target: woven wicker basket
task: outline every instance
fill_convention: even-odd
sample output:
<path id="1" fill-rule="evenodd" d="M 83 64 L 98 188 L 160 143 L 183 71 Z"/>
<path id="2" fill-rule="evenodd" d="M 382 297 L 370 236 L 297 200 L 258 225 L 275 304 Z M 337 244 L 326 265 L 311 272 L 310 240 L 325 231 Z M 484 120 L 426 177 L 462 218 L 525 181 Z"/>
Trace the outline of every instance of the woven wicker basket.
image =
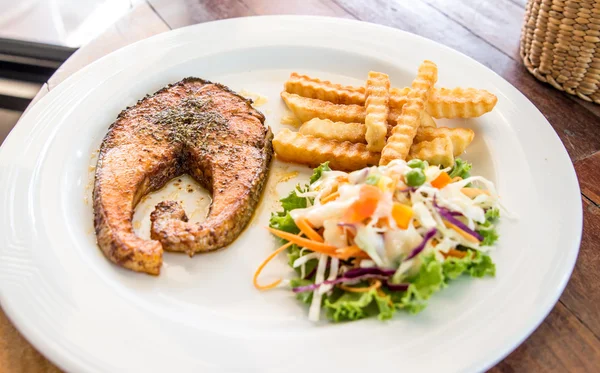
<path id="1" fill-rule="evenodd" d="M 521 38 L 520 53 L 526 67 L 536 78 L 570 94 L 576 95 L 582 99 L 600 104 L 600 0 L 528 0 Z"/>

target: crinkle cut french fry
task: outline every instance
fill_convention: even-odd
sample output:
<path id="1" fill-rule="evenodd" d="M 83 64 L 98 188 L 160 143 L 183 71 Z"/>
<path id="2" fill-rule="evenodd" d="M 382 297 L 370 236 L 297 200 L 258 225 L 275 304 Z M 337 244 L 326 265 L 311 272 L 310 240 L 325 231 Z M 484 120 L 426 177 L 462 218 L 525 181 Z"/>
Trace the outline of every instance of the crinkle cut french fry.
<path id="1" fill-rule="evenodd" d="M 440 165 L 444 167 L 448 167 L 454 165 L 454 151 L 452 142 L 448 136 L 435 137 L 432 141 L 423 141 L 412 145 L 409 154 L 408 159 L 419 159 L 424 160 L 434 165 Z"/>
<path id="2" fill-rule="evenodd" d="M 377 164 L 379 160 L 380 154 L 375 152 L 369 152 L 364 144 L 355 144 L 348 142 L 341 142 L 323 139 L 291 131 L 288 129 L 284 129 L 279 132 L 275 136 L 272 142 L 277 157 L 283 161 L 299 163 L 308 165 L 312 167 L 316 167 L 322 163 L 329 161 L 329 166 L 333 169 L 347 171 L 352 171 Z"/>
<path id="3" fill-rule="evenodd" d="M 388 118 L 388 124 L 390 127 L 390 129 L 396 125 L 402 113 L 402 109 L 392 108 L 389 113 Z M 431 116 L 424 110 L 421 112 L 420 123 L 420 127 L 437 127 L 437 125 Z M 392 133 L 388 133 L 388 137 L 389 135 Z"/>
<path id="4" fill-rule="evenodd" d="M 432 61 L 424 61 L 419 68 L 417 76 L 411 85 L 411 89 L 407 103 L 403 107 L 397 125 L 392 129 L 392 133 L 387 142 L 381 154 L 380 165 L 385 165 L 395 159 L 405 159 L 408 155 L 421 120 L 421 113 L 424 109 L 425 103 L 429 95 L 431 89 L 437 80 L 437 67 Z"/>
<path id="5" fill-rule="evenodd" d="M 301 122 L 306 122 L 314 118 L 325 119 L 329 119 L 335 122 L 339 121 L 351 123 L 353 122 L 364 123 L 366 113 L 364 107 L 359 105 L 340 105 L 331 103 L 331 102 L 308 98 L 282 91 L 281 96 L 288 107 Z"/>
<path id="6" fill-rule="evenodd" d="M 298 131 L 304 135 L 310 135 L 316 137 L 343 142 L 344 141 L 348 141 L 354 143 L 366 143 L 365 135 L 366 131 L 366 127 L 365 124 L 359 123 L 334 122 L 328 119 L 321 119 L 315 118 L 303 124 Z"/>
<path id="7" fill-rule="evenodd" d="M 458 87 L 453 89 L 441 88 L 433 91 L 426 106 L 426 110 L 435 118 L 469 118 L 478 117 L 492 110 L 495 106 L 497 102 L 497 97 L 493 94 L 485 90 L 470 88 L 462 88 Z"/>
<path id="8" fill-rule="evenodd" d="M 366 137 L 365 139 L 366 127 L 364 123 L 356 123 L 334 122 L 328 119 L 321 119 L 315 118 L 301 125 L 298 131 L 302 134 L 341 142 L 346 141 L 366 144 Z M 418 130 L 413 142 L 430 141 L 437 137 L 445 136 L 449 136 L 455 145 L 455 149 L 460 149 L 461 154 L 473 138 L 473 131 L 469 129 L 459 128 L 452 128 L 440 127 L 442 128 L 426 127 L 421 120 L 421 125 Z M 393 127 L 388 125 L 387 128 L 388 136 L 390 135 Z"/>
<path id="9" fill-rule="evenodd" d="M 430 141 L 440 137 L 447 137 L 451 140 L 453 147 L 453 155 L 456 157 L 463 153 L 466 148 L 472 141 L 474 137 L 474 130 L 463 128 L 449 128 L 445 127 L 433 128 L 426 128 L 420 127 L 414 139 L 415 144 L 425 141 Z"/>
<path id="10" fill-rule="evenodd" d="M 427 112 L 432 116 L 436 118 L 471 118 L 480 116 L 492 110 L 497 102 L 497 97 L 493 94 L 485 90 L 472 88 L 464 88 L 458 87 L 453 89 L 443 88 L 433 88 L 428 101 L 425 107 Z M 402 107 L 407 101 L 410 89 L 407 87 L 402 89 L 392 88 L 390 91 L 390 106 L 394 108 Z"/>
<path id="11" fill-rule="evenodd" d="M 299 132 L 303 134 L 338 141 L 347 141 L 355 143 L 367 143 L 365 138 L 366 128 L 365 123 L 356 123 L 334 122 L 328 119 L 321 119 L 315 118 L 303 124 L 300 128 Z M 387 125 L 387 136 L 391 135 L 392 125 Z"/>
<path id="12" fill-rule="evenodd" d="M 427 111 L 422 111 L 421 114 L 420 128 L 424 128 L 428 127 L 435 128 L 437 127 L 437 125 L 433 119 Z"/>
<path id="13" fill-rule="evenodd" d="M 455 88 L 433 88 L 430 95 L 428 102 L 425 106 L 427 112 L 436 118 L 468 118 L 480 116 L 492 110 L 497 102 L 497 97 L 488 91 L 479 89 L 459 87 Z M 365 87 L 343 86 L 292 72 L 289 80 L 285 84 L 285 90 L 290 93 L 294 93 L 304 97 L 328 101 L 335 104 L 346 104 L 365 105 Z M 410 91 L 410 87 L 390 88 L 390 109 L 401 109 L 406 102 Z"/>
<path id="14" fill-rule="evenodd" d="M 356 123 L 365 123 L 366 111 L 363 105 L 348 105 L 334 104 L 330 102 L 309 98 L 286 92 L 281 92 L 281 96 L 287 106 L 301 122 L 306 122 L 314 118 L 327 119 L 337 122 Z M 388 120 L 388 124 L 395 125 L 401 113 L 401 109 L 395 108 L 389 111 Z"/>
<path id="15" fill-rule="evenodd" d="M 365 135 L 368 150 L 377 152 L 382 150 L 385 144 L 387 133 L 387 120 L 389 112 L 389 93 L 390 83 L 388 75 L 378 72 L 369 71 L 366 87 L 366 95 L 365 108 L 366 114 L 365 119 L 366 131 Z"/>
<path id="16" fill-rule="evenodd" d="M 420 124 L 420 113 L 423 109 L 424 105 L 422 100 L 410 100 L 403 108 L 403 113 L 398 119 L 397 125 L 393 127 L 385 145 L 382 151 L 382 156 L 380 161 L 380 165 L 386 165 L 394 159 L 406 159 L 418 127 Z"/>
<path id="17" fill-rule="evenodd" d="M 356 88 L 333 83 L 329 81 L 322 81 L 322 80 L 293 72 L 285 83 L 284 88 L 286 92 L 291 93 L 310 98 L 328 101 L 337 104 L 351 104 L 364 105 L 365 101 L 365 87 Z"/>

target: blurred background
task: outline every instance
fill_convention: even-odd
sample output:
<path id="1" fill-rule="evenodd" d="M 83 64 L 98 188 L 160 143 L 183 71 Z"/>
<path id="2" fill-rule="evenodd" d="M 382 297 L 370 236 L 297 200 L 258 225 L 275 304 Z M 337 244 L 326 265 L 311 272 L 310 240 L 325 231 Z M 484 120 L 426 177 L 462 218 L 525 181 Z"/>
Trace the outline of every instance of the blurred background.
<path id="1" fill-rule="evenodd" d="M 0 0 L 0 145 L 27 106 L 46 81 L 66 59 L 80 47 L 96 37 L 139 2 L 139 0 Z"/>

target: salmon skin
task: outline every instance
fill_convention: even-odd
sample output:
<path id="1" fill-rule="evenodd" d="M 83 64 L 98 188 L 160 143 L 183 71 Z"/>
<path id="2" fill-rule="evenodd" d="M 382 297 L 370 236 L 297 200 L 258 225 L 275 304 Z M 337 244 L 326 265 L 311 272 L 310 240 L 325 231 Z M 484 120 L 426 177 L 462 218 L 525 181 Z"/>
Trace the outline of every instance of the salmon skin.
<path id="1" fill-rule="evenodd" d="M 223 85 L 191 77 L 162 89 L 121 112 L 103 140 L 100 150 L 96 169 L 93 195 L 94 223 L 98 245 L 108 259 L 121 266 L 135 271 L 158 275 L 162 264 L 163 250 L 188 253 L 191 257 L 196 253 L 214 250 L 228 245 L 237 238 L 248 223 L 257 205 L 264 186 L 273 152 L 271 141 L 273 136 L 270 129 L 264 125 L 265 117 L 251 106 L 252 101 L 244 98 Z M 206 220 L 201 223 L 191 223 L 180 205 L 174 201 L 160 201 L 151 215 L 151 240 L 144 240 L 134 233 L 132 223 L 134 209 L 143 196 L 159 189 L 170 180 L 187 172 L 212 194 L 212 203 Z"/>

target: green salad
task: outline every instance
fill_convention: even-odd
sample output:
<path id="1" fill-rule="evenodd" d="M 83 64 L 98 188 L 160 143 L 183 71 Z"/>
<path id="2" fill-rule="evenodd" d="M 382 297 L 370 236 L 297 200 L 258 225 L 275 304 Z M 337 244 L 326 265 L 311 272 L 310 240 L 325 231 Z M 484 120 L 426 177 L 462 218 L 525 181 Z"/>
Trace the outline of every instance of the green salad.
<path id="1" fill-rule="evenodd" d="M 272 214 L 269 229 L 283 244 L 261 265 L 254 278 L 256 287 L 262 290 L 289 285 L 299 301 L 308 305 L 308 318 L 317 322 L 323 315 L 335 322 L 356 320 L 375 316 L 382 320 L 389 320 L 400 309 L 416 314 L 426 308 L 428 299 L 461 275 L 474 277 L 495 276 L 495 266 L 488 252 L 497 239 L 496 224 L 499 218 L 500 202 L 493 183 L 483 177 L 470 175 L 471 164 L 457 158 L 454 167 L 445 169 L 417 160 L 406 161 L 396 160 L 385 166 L 375 166 L 348 173 L 331 170 L 326 163 L 315 169 L 309 183 L 303 187 L 299 185 L 281 200 L 282 210 Z M 260 270 L 277 254 L 285 251 L 296 276 L 291 279 L 264 285 L 257 283 Z"/>

